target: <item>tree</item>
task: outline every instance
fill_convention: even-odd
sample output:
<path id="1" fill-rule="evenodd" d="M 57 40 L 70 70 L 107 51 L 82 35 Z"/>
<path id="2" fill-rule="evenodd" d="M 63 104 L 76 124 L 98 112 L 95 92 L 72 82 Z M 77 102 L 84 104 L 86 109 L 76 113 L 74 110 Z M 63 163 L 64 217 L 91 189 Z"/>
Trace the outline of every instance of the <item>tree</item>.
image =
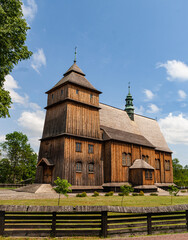
<path id="1" fill-rule="evenodd" d="M 184 167 L 180 164 L 178 159 L 176 158 L 175 157 L 172 161 L 173 165 L 173 171 L 174 183 L 179 186 L 188 186 L 188 165 L 187 165 Z"/>
<path id="2" fill-rule="evenodd" d="M 21 0 L 0 0 L 0 58 L 0 117 L 4 117 L 9 116 L 9 110 L 11 103 L 9 92 L 4 89 L 3 87 L 6 75 L 10 73 L 18 62 L 22 60 L 27 59 L 32 55 L 32 52 L 28 50 L 27 46 L 25 44 L 27 32 L 29 28 L 26 21 L 23 17 L 22 9 L 21 7 L 22 3 Z"/>
<path id="3" fill-rule="evenodd" d="M 1 175 L 1 181 L 4 182 L 14 183 L 31 178 L 34 180 L 35 176 L 37 159 L 37 155 L 33 150 L 28 142 L 28 140 L 27 136 L 20 132 L 14 132 L 6 135 L 5 142 L 1 144 L 0 145 L 2 149 L 3 154 L 5 157 L 1 159 L 0 164 L 0 172 L 5 173 L 3 178 L 3 175 Z"/>
<path id="4" fill-rule="evenodd" d="M 53 182 L 58 186 L 55 187 L 55 191 L 58 193 L 59 193 L 58 203 L 58 207 L 60 203 L 60 194 L 62 194 L 66 196 L 67 198 L 68 196 L 68 194 L 66 193 L 71 192 L 73 191 L 69 188 L 72 186 L 70 183 L 69 184 L 67 180 L 59 178 L 59 177 L 56 178 L 58 179 Z"/>
<path id="5" fill-rule="evenodd" d="M 172 204 L 172 196 L 177 196 L 177 194 L 179 191 L 179 189 L 173 185 L 169 185 L 168 187 L 168 191 L 171 196 L 171 206 Z"/>
<path id="6" fill-rule="evenodd" d="M 121 188 L 120 189 L 122 193 L 122 196 L 121 207 L 123 203 L 124 196 L 128 196 L 130 192 L 133 192 L 134 190 L 131 185 L 124 185 L 119 187 Z"/>

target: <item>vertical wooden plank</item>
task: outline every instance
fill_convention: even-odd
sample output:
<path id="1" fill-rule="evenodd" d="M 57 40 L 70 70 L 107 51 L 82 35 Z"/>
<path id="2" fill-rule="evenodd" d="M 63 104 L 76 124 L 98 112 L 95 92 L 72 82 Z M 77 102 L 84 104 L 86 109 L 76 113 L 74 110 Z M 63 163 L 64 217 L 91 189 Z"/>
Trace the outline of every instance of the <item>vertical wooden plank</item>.
<path id="1" fill-rule="evenodd" d="M 52 220 L 51 233 L 51 237 L 55 237 L 56 235 L 56 212 L 52 212 Z"/>
<path id="2" fill-rule="evenodd" d="M 107 211 L 102 211 L 101 214 L 101 236 L 105 238 L 107 237 Z"/>
<path id="3" fill-rule="evenodd" d="M 5 211 L 0 211 L 0 236 L 4 234 L 5 218 Z"/>
<path id="4" fill-rule="evenodd" d="M 148 213 L 147 216 L 147 234 L 150 235 L 152 234 L 152 224 L 151 217 L 151 213 Z"/>
<path id="5" fill-rule="evenodd" d="M 186 220 L 187 232 L 188 230 L 188 210 L 186 210 Z"/>

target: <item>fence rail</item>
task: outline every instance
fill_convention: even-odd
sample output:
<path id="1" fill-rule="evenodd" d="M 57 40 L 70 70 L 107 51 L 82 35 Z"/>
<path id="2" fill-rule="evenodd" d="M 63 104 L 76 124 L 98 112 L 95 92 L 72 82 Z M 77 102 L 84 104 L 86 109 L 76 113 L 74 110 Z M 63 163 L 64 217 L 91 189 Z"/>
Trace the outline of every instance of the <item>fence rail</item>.
<path id="1" fill-rule="evenodd" d="M 32 236 L 36 237 L 51 236 L 55 237 L 66 236 L 101 236 L 103 237 L 112 236 L 148 234 L 179 232 L 188 231 L 188 208 L 183 210 L 167 212 L 145 212 L 135 213 L 102 211 L 73 211 L 69 212 L 53 211 L 5 211 L 0 208 L 0 235 L 7 236 Z M 15 205 L 11 208 L 14 209 Z"/>

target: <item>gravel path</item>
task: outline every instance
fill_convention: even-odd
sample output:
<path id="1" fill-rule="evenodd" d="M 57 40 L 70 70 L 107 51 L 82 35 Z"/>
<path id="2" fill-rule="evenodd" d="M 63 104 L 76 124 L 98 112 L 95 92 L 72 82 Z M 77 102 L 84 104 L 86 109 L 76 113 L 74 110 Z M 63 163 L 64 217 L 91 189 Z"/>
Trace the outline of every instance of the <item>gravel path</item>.
<path id="1" fill-rule="evenodd" d="M 118 238 L 108 238 L 108 240 L 188 240 L 188 233 L 182 233 L 178 234 L 168 234 L 162 235 L 148 236 L 134 237 Z"/>

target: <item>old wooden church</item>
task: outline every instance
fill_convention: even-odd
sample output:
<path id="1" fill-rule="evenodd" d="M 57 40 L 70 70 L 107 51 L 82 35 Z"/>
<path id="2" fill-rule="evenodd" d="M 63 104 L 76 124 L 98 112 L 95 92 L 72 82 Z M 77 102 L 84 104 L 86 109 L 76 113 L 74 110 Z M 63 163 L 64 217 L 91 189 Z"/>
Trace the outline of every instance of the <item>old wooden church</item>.
<path id="1" fill-rule="evenodd" d="M 125 111 L 105 104 L 99 103 L 99 95 L 102 93 L 94 87 L 86 78 L 83 72 L 75 62 L 67 71 L 59 82 L 47 92 L 48 98 L 46 109 L 46 115 L 40 147 L 37 167 L 36 182 L 41 183 L 53 183 L 58 176 L 69 181 L 73 186 L 102 186 L 109 189 L 120 186 L 125 183 L 129 183 L 138 188 L 156 188 L 156 185 L 163 186 L 173 183 L 173 175 L 171 151 L 168 146 L 161 132 L 157 121 L 134 113 L 133 99 L 129 90 L 126 99 Z"/>

